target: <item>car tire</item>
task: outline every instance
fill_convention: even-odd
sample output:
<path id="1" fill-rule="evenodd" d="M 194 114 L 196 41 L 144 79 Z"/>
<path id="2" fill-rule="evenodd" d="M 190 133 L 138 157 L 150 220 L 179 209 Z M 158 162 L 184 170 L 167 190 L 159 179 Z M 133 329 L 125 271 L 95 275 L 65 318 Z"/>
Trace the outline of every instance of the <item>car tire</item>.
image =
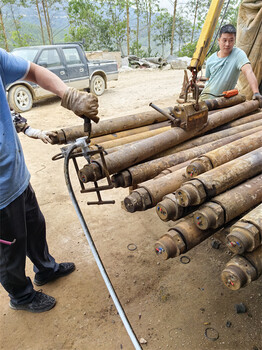
<path id="1" fill-rule="evenodd" d="M 95 95 L 100 96 L 104 93 L 106 84 L 104 79 L 103 77 L 99 75 L 96 75 L 92 77 L 90 87 L 90 91 L 95 94 Z"/>
<path id="2" fill-rule="evenodd" d="M 8 93 L 8 100 L 10 108 L 11 108 L 18 112 L 23 112 L 27 111 L 31 109 L 33 104 L 33 98 L 31 93 L 29 89 L 26 87 L 22 85 L 16 85 L 11 88 Z"/>

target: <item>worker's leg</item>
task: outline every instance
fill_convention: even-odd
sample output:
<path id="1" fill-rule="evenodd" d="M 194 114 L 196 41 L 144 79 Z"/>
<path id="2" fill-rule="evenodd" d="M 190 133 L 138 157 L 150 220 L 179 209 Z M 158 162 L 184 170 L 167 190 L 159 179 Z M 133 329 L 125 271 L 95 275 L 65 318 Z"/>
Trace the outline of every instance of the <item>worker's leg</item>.
<path id="1" fill-rule="evenodd" d="M 38 278 L 42 279 L 46 279 L 54 273 L 59 270 L 59 264 L 56 263 L 54 258 L 49 254 L 48 248 L 46 240 L 46 229 L 45 220 L 43 215 L 40 209 L 34 192 L 30 184 L 27 190 L 26 205 L 26 216 L 27 238 L 27 254 L 30 259 L 34 264 L 34 270 L 37 274 Z"/>
<path id="2" fill-rule="evenodd" d="M 11 241 L 16 240 L 14 244 L 8 245 L 0 243 L 0 280 L 2 285 L 9 294 L 11 301 L 17 304 L 23 304 L 30 303 L 35 295 L 31 279 L 25 276 L 25 266 L 27 246 L 26 212 L 25 205 L 25 201 L 26 191 L 5 208 L 0 211 L 0 236 L 2 240 Z"/>
<path id="3" fill-rule="evenodd" d="M 46 239 L 46 228 L 44 216 L 40 210 L 36 197 L 31 185 L 29 185 L 27 193 L 26 204 L 26 215 L 27 237 L 27 254 L 30 259 L 34 264 L 34 272 L 36 273 L 34 281 L 36 285 L 40 286 L 60 277 L 66 276 L 75 270 L 75 266 L 74 263 L 63 263 L 57 264 L 54 259 L 49 253 L 47 244 Z"/>

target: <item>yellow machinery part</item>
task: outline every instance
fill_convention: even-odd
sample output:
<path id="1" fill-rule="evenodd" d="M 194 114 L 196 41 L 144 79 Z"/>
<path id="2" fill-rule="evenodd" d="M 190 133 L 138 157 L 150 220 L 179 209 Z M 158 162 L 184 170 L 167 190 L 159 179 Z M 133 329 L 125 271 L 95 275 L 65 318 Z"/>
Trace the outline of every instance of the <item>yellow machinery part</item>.
<path id="1" fill-rule="evenodd" d="M 196 49 L 191 60 L 190 66 L 187 69 L 192 70 L 200 71 L 206 56 L 208 49 L 216 27 L 217 22 L 223 6 L 224 0 L 212 0 L 206 19 L 204 24 L 197 44 Z"/>

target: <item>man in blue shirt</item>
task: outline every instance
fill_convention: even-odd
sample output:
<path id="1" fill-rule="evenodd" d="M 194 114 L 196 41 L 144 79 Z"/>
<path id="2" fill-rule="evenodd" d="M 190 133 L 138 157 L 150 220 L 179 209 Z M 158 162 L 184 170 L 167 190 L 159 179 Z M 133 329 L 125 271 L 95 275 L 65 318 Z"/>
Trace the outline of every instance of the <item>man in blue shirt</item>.
<path id="1" fill-rule="evenodd" d="M 225 91 L 234 89 L 237 83 L 241 71 L 243 72 L 253 93 L 253 99 L 262 99 L 262 97 L 259 92 L 258 83 L 255 75 L 253 71 L 249 60 L 244 51 L 234 46 L 236 39 L 236 30 L 234 26 L 230 24 L 221 27 L 218 41 L 220 50 L 209 57 L 206 64 L 206 76 L 207 80 L 200 96 L 201 100 L 211 99 L 222 94 Z"/>
<path id="2" fill-rule="evenodd" d="M 74 271 L 75 267 L 74 263 L 64 263 L 58 264 L 49 253 L 46 238 L 45 220 L 40 210 L 33 190 L 30 184 L 30 175 L 26 166 L 21 145 L 14 126 L 6 96 L 5 86 L 19 79 L 29 80 L 54 93 L 62 99 L 62 106 L 73 111 L 79 116 L 84 115 L 97 122 L 98 104 L 97 98 L 93 95 L 70 88 L 52 72 L 44 68 L 7 53 L 0 48 L 0 240 L 0 282 L 9 294 L 11 308 L 17 310 L 25 310 L 33 312 L 41 312 L 49 310 L 55 305 L 55 299 L 39 291 L 35 291 L 30 278 L 25 276 L 25 264 L 27 255 L 33 263 L 35 273 L 34 284 L 39 286 L 57 278 L 65 276 Z"/>

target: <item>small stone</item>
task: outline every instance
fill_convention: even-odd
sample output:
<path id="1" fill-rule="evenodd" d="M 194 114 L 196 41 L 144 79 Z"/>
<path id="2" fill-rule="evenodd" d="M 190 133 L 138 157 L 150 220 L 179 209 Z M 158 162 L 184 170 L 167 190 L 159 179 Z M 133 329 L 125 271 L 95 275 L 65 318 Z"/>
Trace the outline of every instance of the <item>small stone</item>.
<path id="1" fill-rule="evenodd" d="M 139 342 L 141 343 L 139 344 L 147 344 L 147 342 L 144 338 L 140 338 Z"/>
<path id="2" fill-rule="evenodd" d="M 212 248 L 217 249 L 219 249 L 221 242 L 217 240 L 213 240 L 211 243 Z"/>
<path id="3" fill-rule="evenodd" d="M 84 312 L 83 315 L 86 315 L 86 312 Z"/>
<path id="4" fill-rule="evenodd" d="M 245 313 L 247 310 L 246 306 L 242 303 L 238 304 L 235 304 L 235 308 L 237 313 Z"/>
<path id="5" fill-rule="evenodd" d="M 227 329 L 228 328 L 231 327 L 232 324 L 231 321 L 227 321 L 226 324 Z"/>

